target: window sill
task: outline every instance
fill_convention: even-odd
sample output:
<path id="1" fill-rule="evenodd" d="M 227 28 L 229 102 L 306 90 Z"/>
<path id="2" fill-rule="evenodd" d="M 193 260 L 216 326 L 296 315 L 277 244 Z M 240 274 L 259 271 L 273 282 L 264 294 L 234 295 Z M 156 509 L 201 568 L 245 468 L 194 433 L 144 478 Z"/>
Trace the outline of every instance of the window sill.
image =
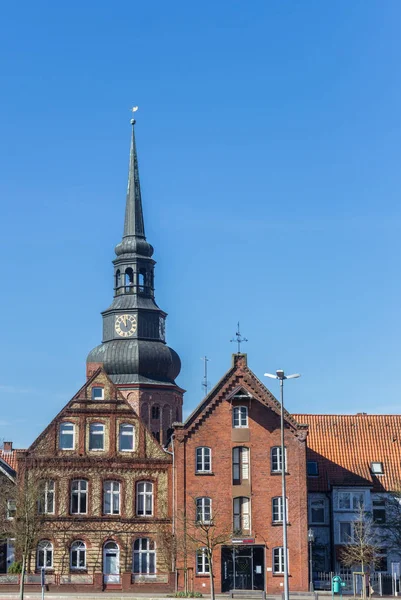
<path id="1" fill-rule="evenodd" d="M 195 474 L 197 476 L 214 476 L 214 472 L 210 471 L 196 471 Z"/>
<path id="2" fill-rule="evenodd" d="M 271 524 L 273 526 L 278 526 L 282 527 L 283 525 L 283 521 L 272 521 Z M 291 524 L 291 523 L 287 521 L 287 527 L 292 525 Z"/>
<path id="3" fill-rule="evenodd" d="M 210 578 L 210 574 L 208 573 L 196 573 L 195 576 L 197 578 L 203 578 L 207 577 L 208 579 Z"/>
<path id="4" fill-rule="evenodd" d="M 278 578 L 282 578 L 284 577 L 284 573 L 272 573 L 272 576 Z M 288 573 L 288 577 L 291 577 L 290 573 L 289 575 Z"/>
<path id="5" fill-rule="evenodd" d="M 70 567 L 70 574 L 86 574 L 88 573 L 88 569 L 86 567 L 84 568 L 78 568 Z"/>
<path id="6" fill-rule="evenodd" d="M 282 475 L 282 471 L 272 471 L 271 470 L 270 475 L 275 476 L 280 476 Z M 286 476 L 290 475 L 290 474 L 287 470 L 285 473 Z"/>

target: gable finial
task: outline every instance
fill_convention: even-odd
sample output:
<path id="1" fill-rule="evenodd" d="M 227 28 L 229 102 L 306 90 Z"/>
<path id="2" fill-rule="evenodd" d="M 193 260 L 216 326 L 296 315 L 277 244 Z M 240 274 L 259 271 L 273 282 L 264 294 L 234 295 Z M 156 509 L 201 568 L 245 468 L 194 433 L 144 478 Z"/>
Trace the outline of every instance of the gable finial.
<path id="1" fill-rule="evenodd" d="M 238 346 L 238 352 L 236 353 L 240 354 L 241 352 L 241 343 L 249 341 L 248 340 L 248 339 L 242 336 L 240 330 L 240 324 L 238 321 L 237 326 L 237 331 L 235 335 L 235 338 L 231 339 L 230 342 L 236 342 Z"/>

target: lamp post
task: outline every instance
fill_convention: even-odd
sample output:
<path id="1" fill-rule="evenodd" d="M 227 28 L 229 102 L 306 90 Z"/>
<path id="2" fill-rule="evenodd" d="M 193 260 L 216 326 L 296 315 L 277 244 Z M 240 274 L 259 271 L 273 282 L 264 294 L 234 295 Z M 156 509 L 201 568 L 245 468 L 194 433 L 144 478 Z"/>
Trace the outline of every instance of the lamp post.
<path id="1" fill-rule="evenodd" d="M 312 555 L 312 546 L 315 540 L 315 538 L 314 531 L 310 527 L 308 531 L 309 553 L 309 569 L 310 573 L 309 582 L 309 591 L 312 592 L 314 591 L 313 578 Z"/>
<path id="2" fill-rule="evenodd" d="M 294 374 L 286 376 L 283 370 L 277 370 L 275 375 L 267 373 L 263 374 L 267 377 L 274 379 L 278 379 L 280 383 L 281 419 L 281 463 L 282 485 L 282 506 L 283 528 L 283 552 L 284 574 L 284 600 L 289 600 L 288 571 L 288 554 L 287 531 L 287 518 L 286 495 L 286 475 L 285 452 L 284 425 L 284 399 L 283 386 L 284 380 L 296 378 L 300 377 L 300 374 Z"/>

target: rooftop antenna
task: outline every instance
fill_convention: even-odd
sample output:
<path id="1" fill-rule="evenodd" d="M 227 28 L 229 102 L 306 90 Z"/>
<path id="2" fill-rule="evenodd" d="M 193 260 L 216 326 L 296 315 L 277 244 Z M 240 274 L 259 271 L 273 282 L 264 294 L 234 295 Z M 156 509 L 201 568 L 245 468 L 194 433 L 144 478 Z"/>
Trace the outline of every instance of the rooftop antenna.
<path id="1" fill-rule="evenodd" d="M 237 353 L 240 354 L 241 352 L 241 343 L 249 341 L 248 340 L 248 339 L 242 336 L 240 332 L 240 324 L 238 321 L 237 326 L 237 331 L 234 338 L 229 341 L 232 342 L 236 342 L 238 346 L 238 350 Z"/>
<path id="2" fill-rule="evenodd" d="M 210 384 L 207 378 L 207 374 L 208 366 L 207 364 L 210 360 L 206 355 L 200 359 L 205 362 L 204 363 L 204 375 L 202 381 L 202 387 L 204 390 L 205 396 L 207 395 L 210 387 Z"/>

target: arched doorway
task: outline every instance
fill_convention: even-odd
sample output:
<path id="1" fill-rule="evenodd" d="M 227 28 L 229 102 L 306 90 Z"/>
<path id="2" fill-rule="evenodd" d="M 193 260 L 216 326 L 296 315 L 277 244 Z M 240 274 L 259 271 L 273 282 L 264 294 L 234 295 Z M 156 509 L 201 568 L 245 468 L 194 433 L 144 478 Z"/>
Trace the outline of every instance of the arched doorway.
<path id="1" fill-rule="evenodd" d="M 103 567 L 104 583 L 120 583 L 120 562 L 119 549 L 118 544 L 112 541 L 108 541 L 104 546 L 103 555 Z"/>

